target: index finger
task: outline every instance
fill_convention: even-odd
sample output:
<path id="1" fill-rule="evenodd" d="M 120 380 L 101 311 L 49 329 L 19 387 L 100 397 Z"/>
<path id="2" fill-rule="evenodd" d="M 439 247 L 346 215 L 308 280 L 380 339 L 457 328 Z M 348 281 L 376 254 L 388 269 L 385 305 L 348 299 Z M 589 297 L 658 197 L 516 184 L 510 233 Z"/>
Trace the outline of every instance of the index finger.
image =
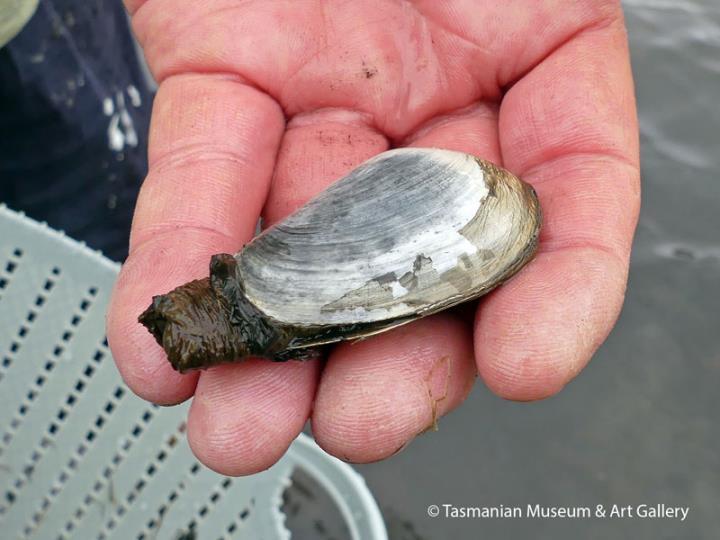
<path id="1" fill-rule="evenodd" d="M 561 390 L 586 364 L 614 326 L 624 298 L 631 245 L 640 203 L 638 135 L 632 77 L 622 15 L 618 4 L 617 13 L 582 30 L 551 53 L 506 94 L 499 113 L 500 141 L 505 166 L 533 185 L 544 210 L 538 257 L 523 271 L 480 303 L 475 331 L 477 368 L 488 386 L 498 394 L 509 399 L 528 400 L 544 398 Z"/>
<path id="2" fill-rule="evenodd" d="M 198 374 L 180 375 L 171 368 L 163 351 L 148 331 L 138 323 L 137 317 L 148 305 L 153 295 L 164 293 L 189 280 L 207 276 L 210 256 L 220 252 L 234 253 L 252 236 L 268 191 L 276 154 L 284 128 L 284 116 L 276 101 L 234 77 L 189 74 L 171 77 L 162 82 L 154 103 L 149 146 L 149 173 L 140 191 L 133 221 L 129 255 L 121 271 L 111 300 L 107 321 L 107 335 L 118 369 L 128 385 L 141 397 L 157 403 L 175 403 L 192 396 Z"/>

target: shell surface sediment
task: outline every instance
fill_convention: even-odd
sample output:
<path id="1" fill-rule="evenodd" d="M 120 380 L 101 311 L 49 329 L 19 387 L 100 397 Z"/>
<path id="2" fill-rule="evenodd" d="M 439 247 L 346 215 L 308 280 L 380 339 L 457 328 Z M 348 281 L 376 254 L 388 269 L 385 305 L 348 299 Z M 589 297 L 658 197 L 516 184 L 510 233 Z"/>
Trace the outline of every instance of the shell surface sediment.
<path id="1" fill-rule="evenodd" d="M 467 154 L 437 149 L 400 149 L 386 152 L 364 163 L 279 224 L 259 236 L 236 255 L 240 279 L 247 299 L 269 318 L 289 326 L 316 326 L 370 323 L 421 316 L 482 295 L 518 271 L 534 254 L 542 215 L 533 189 L 505 170 Z"/>

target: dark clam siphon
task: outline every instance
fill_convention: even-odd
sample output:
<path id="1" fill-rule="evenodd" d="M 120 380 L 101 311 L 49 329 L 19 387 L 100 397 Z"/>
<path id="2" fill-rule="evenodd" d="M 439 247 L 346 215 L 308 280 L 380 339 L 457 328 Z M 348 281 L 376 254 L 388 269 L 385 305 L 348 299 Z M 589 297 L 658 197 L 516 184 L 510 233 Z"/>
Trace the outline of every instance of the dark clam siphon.
<path id="1" fill-rule="evenodd" d="M 149 308 L 139 318 L 164 349 L 174 368 L 181 372 L 254 356 L 278 360 L 313 358 L 319 345 L 377 334 L 485 294 L 520 270 L 535 255 L 542 215 L 534 189 L 509 172 L 474 156 L 446 150 L 410 148 L 386 151 L 359 166 L 280 223 L 262 233 L 235 255 L 219 254 L 212 257 L 209 278 L 192 281 L 164 295 L 155 296 Z"/>

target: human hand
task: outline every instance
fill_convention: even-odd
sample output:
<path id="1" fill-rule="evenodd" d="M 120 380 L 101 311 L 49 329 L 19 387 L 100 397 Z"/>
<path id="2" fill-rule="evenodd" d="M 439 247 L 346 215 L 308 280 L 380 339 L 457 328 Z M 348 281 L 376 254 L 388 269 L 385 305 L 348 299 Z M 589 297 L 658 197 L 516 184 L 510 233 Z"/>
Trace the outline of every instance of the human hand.
<path id="1" fill-rule="evenodd" d="M 373 0 L 356 2 L 218 0 L 185 3 L 180 11 L 175 0 L 127 0 L 136 32 L 160 87 L 154 105 L 149 148 L 150 172 L 140 192 L 130 240 L 130 253 L 117 282 L 108 316 L 108 338 L 123 378 L 138 395 L 156 403 L 173 404 L 195 395 L 188 418 L 188 438 L 193 451 L 207 466 L 226 474 L 250 474 L 274 464 L 311 417 L 315 440 L 331 454 L 356 463 L 389 457 L 468 396 L 477 372 L 497 395 L 514 400 L 538 400 L 560 391 L 584 366 L 612 328 L 623 302 L 632 237 L 639 209 L 638 129 L 625 31 L 619 1 L 586 0 L 577 2 L 516 0 L 510 2 Z M 473 321 L 467 310 L 441 313 L 353 345 L 334 346 L 326 361 L 274 363 L 254 359 L 181 376 L 172 369 L 160 347 L 136 319 L 152 298 L 189 280 L 206 276 L 211 254 L 236 251 L 253 236 L 258 215 L 272 225 L 361 162 L 393 145 L 435 146 L 468 152 L 501 164 L 535 187 L 544 210 L 539 255 L 517 276 L 480 302 Z"/>

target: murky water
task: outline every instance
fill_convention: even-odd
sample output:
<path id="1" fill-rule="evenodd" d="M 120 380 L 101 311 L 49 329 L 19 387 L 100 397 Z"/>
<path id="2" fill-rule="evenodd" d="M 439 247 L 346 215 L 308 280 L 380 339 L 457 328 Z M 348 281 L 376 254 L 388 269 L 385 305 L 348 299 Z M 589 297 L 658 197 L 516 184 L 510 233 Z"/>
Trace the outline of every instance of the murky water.
<path id="1" fill-rule="evenodd" d="M 659 0 L 630 0 L 625 2 L 630 35 L 641 125 L 644 191 L 644 205 L 634 260 L 639 263 L 651 262 L 654 257 L 720 261 L 719 253 L 720 167 L 720 2 L 714 0 L 674 2 Z"/>
<path id="2" fill-rule="evenodd" d="M 638 98 L 642 140 L 643 206 L 634 251 L 627 301 L 619 323 L 588 369 L 558 397 L 536 404 L 513 404 L 494 397 L 479 383 L 465 406 L 441 421 L 439 433 L 418 438 L 410 449 L 386 462 L 360 468 L 384 509 L 394 539 L 494 538 L 571 538 L 702 539 L 715 537 L 720 529 L 720 424 L 718 414 L 720 374 L 720 0 L 626 0 L 625 5 Z M 685 522 L 646 518 L 603 520 L 444 519 L 427 517 L 427 505 L 447 503 L 470 506 L 528 505 L 612 505 L 665 504 L 691 507 Z"/>

